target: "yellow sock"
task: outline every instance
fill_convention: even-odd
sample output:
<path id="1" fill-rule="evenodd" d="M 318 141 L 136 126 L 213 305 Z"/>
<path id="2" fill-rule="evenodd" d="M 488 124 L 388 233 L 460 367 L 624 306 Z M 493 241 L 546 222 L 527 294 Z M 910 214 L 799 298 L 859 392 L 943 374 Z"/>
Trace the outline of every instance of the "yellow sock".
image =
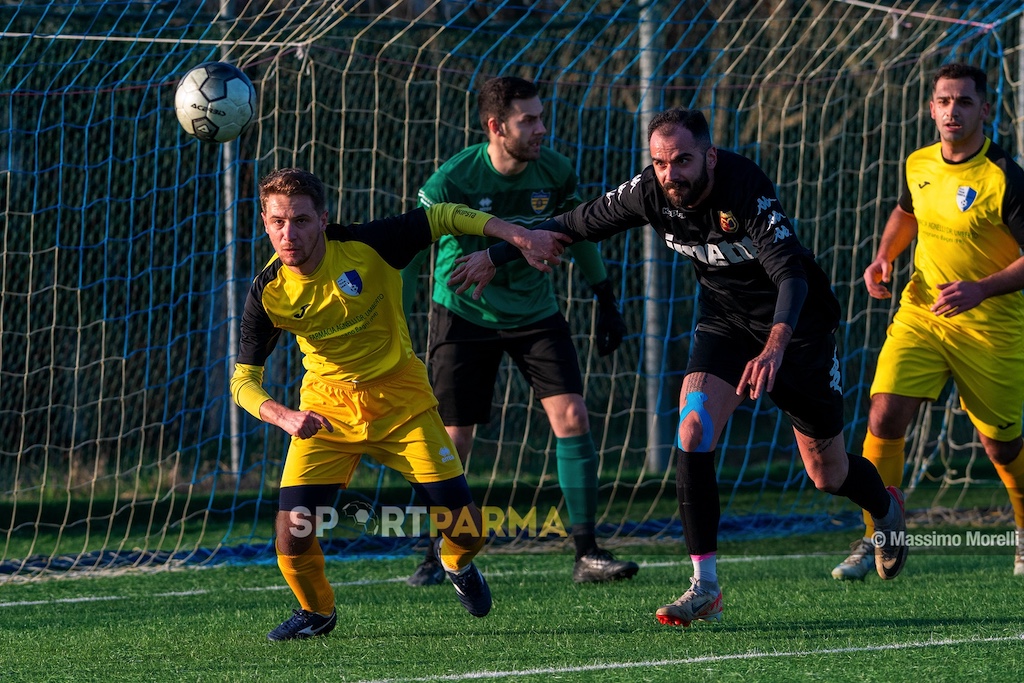
<path id="1" fill-rule="evenodd" d="M 882 439 L 874 435 L 869 429 L 866 434 L 863 444 L 863 456 L 875 465 L 885 486 L 900 486 L 905 462 L 905 438 L 891 439 Z M 869 513 L 865 510 L 863 514 L 865 522 L 865 537 L 870 537 L 874 532 L 874 523 Z"/>
<path id="2" fill-rule="evenodd" d="M 470 546 L 463 545 L 444 534 L 440 548 L 440 558 L 442 566 L 448 571 L 457 571 L 469 565 L 483 546 L 485 541 L 482 537 L 476 537 Z"/>
<path id="3" fill-rule="evenodd" d="M 283 576 L 299 602 L 301 609 L 325 615 L 331 614 L 335 606 L 334 593 L 325 575 L 325 560 L 319 543 L 315 540 L 311 547 L 301 554 L 296 556 L 278 554 L 278 565 Z"/>
<path id="4" fill-rule="evenodd" d="M 1016 526 L 1024 529 L 1024 447 L 1021 451 L 1010 463 L 1005 465 L 994 463 L 996 471 L 1007 489 L 1014 515 Z"/>

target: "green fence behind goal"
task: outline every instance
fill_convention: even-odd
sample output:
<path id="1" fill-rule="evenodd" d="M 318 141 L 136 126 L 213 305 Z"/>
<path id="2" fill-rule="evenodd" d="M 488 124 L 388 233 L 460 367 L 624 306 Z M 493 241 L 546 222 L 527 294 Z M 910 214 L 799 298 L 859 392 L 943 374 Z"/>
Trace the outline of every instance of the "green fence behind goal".
<path id="1" fill-rule="evenodd" d="M 645 121 L 666 106 L 700 107 L 709 116 L 716 145 L 753 157 L 775 180 L 782 203 L 830 276 L 845 312 L 840 338 L 851 451 L 859 451 L 874 360 L 895 303 L 869 300 L 860 281 L 885 219 L 897 200 L 903 157 L 935 137 L 927 106 L 931 72 L 944 61 L 965 60 L 986 68 L 991 84 L 990 136 L 1019 159 L 1024 135 L 1024 18 L 1019 1 L 887 3 L 822 0 L 811 2 L 452 2 L 180 2 L 40 2 L 0 5 L 0 217 L 4 226 L 0 268 L 0 581 L 81 570 L 272 558 L 271 524 L 286 437 L 234 408 L 227 388 L 244 290 L 272 252 L 258 222 L 254 189 L 260 176 L 283 165 L 309 167 L 328 183 L 330 219 L 355 223 L 412 209 L 419 185 L 450 155 L 483 137 L 475 118 L 474 88 L 490 75 L 518 75 L 538 81 L 546 107 L 550 146 L 574 160 L 585 199 L 613 188 L 646 166 Z M 613 357 L 599 358 L 590 339 L 595 303 L 570 265 L 555 275 L 578 347 L 601 465 L 600 532 L 614 540 L 678 538 L 672 446 L 677 394 L 693 324 L 695 283 L 688 263 L 652 240 L 653 231 L 636 230 L 601 244 L 629 326 L 629 336 Z M 800 467 L 789 425 L 767 399 L 742 405 L 718 448 L 725 535 L 765 535 L 856 524 L 858 514 L 814 490 Z M 559 504 L 551 436 L 545 418 L 518 372 L 505 366 L 494 395 L 493 422 L 480 430 L 468 470 L 480 504 L 520 510 Z M 927 512 L 982 510 L 998 523 L 1011 523 L 1006 498 L 952 390 L 920 414 L 908 441 L 907 487 L 911 508 Z M 190 67 L 215 59 L 241 67 L 258 89 L 259 120 L 254 129 L 228 145 L 202 144 L 184 135 L 173 114 L 174 85 Z M 401 550 L 410 541 L 367 534 L 358 507 L 411 503 L 406 484 L 366 462 L 337 507 L 345 512 L 332 534 L 332 552 Z M 268 387 L 278 400 L 294 403 L 302 369 L 291 339 L 268 364 Z M 427 274 L 410 328 L 420 351 L 426 349 Z M 910 264 L 902 259 L 893 286 L 905 284 Z"/>

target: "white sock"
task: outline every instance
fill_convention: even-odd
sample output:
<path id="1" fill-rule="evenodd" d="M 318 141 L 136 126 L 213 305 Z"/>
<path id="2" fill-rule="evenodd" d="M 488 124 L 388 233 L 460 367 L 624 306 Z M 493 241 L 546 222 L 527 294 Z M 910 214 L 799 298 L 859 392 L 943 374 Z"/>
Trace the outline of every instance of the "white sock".
<path id="1" fill-rule="evenodd" d="M 707 553 L 702 555 L 690 555 L 694 570 L 693 576 L 699 582 L 717 584 L 717 553 Z"/>

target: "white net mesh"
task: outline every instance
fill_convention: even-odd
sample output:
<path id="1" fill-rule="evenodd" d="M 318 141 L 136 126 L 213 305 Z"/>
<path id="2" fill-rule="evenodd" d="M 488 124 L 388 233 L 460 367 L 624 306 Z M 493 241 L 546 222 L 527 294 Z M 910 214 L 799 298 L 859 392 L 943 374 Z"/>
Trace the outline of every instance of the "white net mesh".
<path id="1" fill-rule="evenodd" d="M 418 187 L 440 162 L 479 139 L 473 88 L 489 75 L 516 74 L 538 81 L 548 111 L 551 146 L 573 159 L 588 199 L 621 182 L 645 166 L 645 119 L 664 106 L 697 106 L 708 114 L 716 144 L 753 157 L 776 181 L 783 204 L 831 277 L 846 314 L 840 337 L 848 405 L 848 444 L 858 452 L 865 425 L 868 385 L 893 304 L 869 300 L 859 279 L 898 193 L 902 158 L 935 136 L 925 105 L 934 68 L 953 58 L 981 65 L 991 78 L 991 137 L 1018 158 L 1024 136 L 1022 13 L 1019 2 L 901 2 L 894 6 L 825 0 L 817 2 L 269 2 L 44 2 L 2 6 L 0 214 L 4 223 L 0 312 L 0 564 L 7 577 L 126 565 L 156 566 L 267 553 L 285 438 L 234 409 L 226 388 L 241 294 L 270 253 L 255 216 L 255 180 L 275 167 L 298 165 L 316 171 L 330 187 L 332 219 L 353 223 L 412 209 Z M 602 458 L 601 533 L 654 538 L 676 534 L 670 454 L 677 393 L 693 320 L 694 282 L 687 264 L 636 231 L 602 244 L 631 334 L 612 358 L 599 358 L 591 345 L 592 301 L 571 268 L 555 276 L 580 350 L 593 431 Z M 718 448 L 726 533 L 770 533 L 852 518 L 808 484 L 795 455 L 789 425 L 767 401 L 741 406 Z M 1007 521 L 1006 498 L 953 394 L 922 410 L 907 446 L 911 507 L 960 517 L 972 508 Z M 535 504 L 557 495 L 552 441 L 545 417 L 516 370 L 505 369 L 494 396 L 494 421 L 480 431 L 469 470 L 483 502 L 499 506 Z M 241 66 L 257 87 L 260 117 L 256 129 L 224 147 L 198 144 L 180 132 L 171 103 L 176 80 L 190 67 L 213 59 Z M 274 396 L 293 403 L 301 370 L 293 344 L 278 349 L 266 373 Z M 367 466 L 352 487 L 372 501 L 408 493 L 388 476 Z M 425 293 L 409 323 L 421 350 L 427 332 Z M 893 286 L 904 285 L 911 265 L 902 259 Z"/>

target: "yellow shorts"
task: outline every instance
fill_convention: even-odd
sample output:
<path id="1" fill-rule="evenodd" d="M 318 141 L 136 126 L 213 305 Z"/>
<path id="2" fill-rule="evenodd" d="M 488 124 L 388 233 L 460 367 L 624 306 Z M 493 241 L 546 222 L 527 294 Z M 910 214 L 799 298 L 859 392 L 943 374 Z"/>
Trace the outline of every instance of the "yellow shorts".
<path id="1" fill-rule="evenodd" d="M 960 402 L 977 430 L 986 437 L 1001 441 L 1010 441 L 1021 435 L 1024 403 L 1024 342 L 1015 335 L 1001 335 L 958 328 L 920 313 L 901 308 L 894 317 L 879 355 L 870 394 L 882 393 L 936 400 L 951 376 L 960 394 Z"/>
<path id="2" fill-rule="evenodd" d="M 382 464 L 397 471 L 411 483 L 428 483 L 447 480 L 463 474 L 462 464 L 437 412 L 437 401 L 431 390 L 425 366 L 414 357 L 404 368 L 387 377 L 367 383 L 328 382 L 307 374 L 300 390 L 300 410 L 311 410 L 327 418 L 335 430 L 331 433 L 323 428 L 312 439 L 291 438 L 280 487 L 316 484 L 339 484 L 347 486 L 363 454 L 367 455 Z"/>

